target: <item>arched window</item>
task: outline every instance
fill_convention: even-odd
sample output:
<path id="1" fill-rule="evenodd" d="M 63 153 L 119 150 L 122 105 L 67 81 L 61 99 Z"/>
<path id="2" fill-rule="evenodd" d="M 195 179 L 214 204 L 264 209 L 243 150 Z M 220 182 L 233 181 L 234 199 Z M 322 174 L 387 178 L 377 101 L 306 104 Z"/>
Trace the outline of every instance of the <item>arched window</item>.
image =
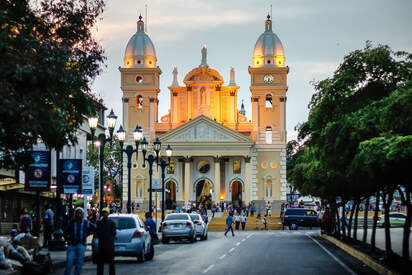
<path id="1" fill-rule="evenodd" d="M 268 94 L 266 95 L 265 104 L 266 108 L 272 108 L 272 95 Z"/>
<path id="2" fill-rule="evenodd" d="M 271 144 L 272 142 L 272 128 L 271 126 L 267 126 L 266 129 L 265 134 L 266 136 L 265 141 L 266 139 L 266 144 Z"/>
<path id="3" fill-rule="evenodd" d="M 137 95 L 136 98 L 136 108 L 139 109 L 143 108 L 143 97 L 141 95 Z"/>

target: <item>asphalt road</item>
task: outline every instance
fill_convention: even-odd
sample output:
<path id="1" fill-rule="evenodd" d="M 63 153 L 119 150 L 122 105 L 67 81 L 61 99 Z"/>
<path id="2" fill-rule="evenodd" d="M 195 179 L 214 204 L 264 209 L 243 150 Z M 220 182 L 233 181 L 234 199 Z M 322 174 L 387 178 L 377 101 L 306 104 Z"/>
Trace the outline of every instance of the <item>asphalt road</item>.
<path id="1" fill-rule="evenodd" d="M 192 244 L 188 242 L 172 242 L 166 245 L 160 244 L 155 246 L 155 256 L 152 261 L 138 263 L 135 258 L 116 257 L 116 274 L 174 274 L 222 274 L 226 275 L 257 274 L 376 274 L 371 270 L 358 261 L 335 246 L 320 238 L 315 230 L 299 230 L 297 231 L 252 231 L 236 232 L 234 238 L 229 233 L 226 238 L 222 232 L 209 232 L 209 239 L 205 241 L 199 241 Z M 83 274 L 96 274 L 96 266 L 88 261 L 83 267 Z M 54 274 L 63 274 L 63 269 L 57 270 Z M 106 266 L 105 274 L 109 274 Z"/>

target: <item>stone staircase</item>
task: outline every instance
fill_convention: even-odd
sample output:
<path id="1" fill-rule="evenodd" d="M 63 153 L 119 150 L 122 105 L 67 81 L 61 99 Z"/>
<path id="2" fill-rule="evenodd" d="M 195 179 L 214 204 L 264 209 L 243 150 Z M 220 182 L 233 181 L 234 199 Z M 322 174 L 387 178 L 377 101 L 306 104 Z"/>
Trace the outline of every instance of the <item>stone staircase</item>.
<path id="1" fill-rule="evenodd" d="M 226 220 L 227 214 L 221 217 L 213 217 L 209 223 L 208 228 L 209 231 L 225 231 L 227 227 L 226 224 Z M 246 224 L 245 230 L 263 230 L 264 226 L 262 222 L 262 219 L 256 220 L 256 215 L 253 217 L 248 217 Z M 268 221 L 267 228 L 269 230 L 282 230 L 282 226 L 280 217 L 279 217 L 278 213 L 275 213 L 275 215 L 271 217 L 267 217 L 267 223 Z M 235 229 L 235 224 L 233 224 L 233 228 Z M 239 229 L 241 230 L 241 225 L 240 223 Z"/>

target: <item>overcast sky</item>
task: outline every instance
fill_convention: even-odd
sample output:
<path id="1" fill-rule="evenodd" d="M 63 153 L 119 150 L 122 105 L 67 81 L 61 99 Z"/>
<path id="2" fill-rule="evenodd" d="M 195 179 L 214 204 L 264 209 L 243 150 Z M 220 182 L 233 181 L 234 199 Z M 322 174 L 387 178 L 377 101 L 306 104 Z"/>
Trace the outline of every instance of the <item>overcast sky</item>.
<path id="1" fill-rule="evenodd" d="M 252 0 L 151 0 L 144 1 L 128 0 L 108 0 L 105 11 L 94 32 L 104 49 L 107 60 L 103 73 L 95 80 L 92 89 L 96 94 L 100 94 L 110 111 L 112 107 L 121 120 L 121 104 L 120 73 L 117 68 L 123 65 L 124 51 L 129 39 L 136 31 L 136 22 L 140 13 L 145 16 L 144 4 L 148 4 L 148 34 L 154 43 L 158 61 L 157 65 L 161 68 L 159 103 L 159 118 L 168 112 L 170 101 L 168 86 L 172 83 L 172 71 L 175 64 L 178 68 L 178 78 L 181 85 L 185 74 L 201 63 L 201 45 L 206 44 L 208 48 L 208 64 L 220 72 L 227 86 L 229 79 L 229 70 L 232 65 L 235 69 L 237 83 L 240 87 L 238 97 L 239 108 L 243 98 L 246 108 L 246 115 L 251 119 L 251 110 L 248 68 L 251 64 L 253 48 L 258 37 L 264 30 L 264 23 L 271 4 L 273 5 L 273 30 L 281 40 L 285 50 L 286 65 L 291 68 L 288 75 L 287 110 L 286 124 L 289 138 L 294 136 L 293 128 L 297 123 L 306 121 L 308 113 L 307 106 L 314 91 L 310 82 L 322 80 L 331 75 L 349 51 L 363 48 L 367 39 L 376 44 L 386 44 L 395 50 L 404 50 L 412 52 L 412 0 L 290 0 L 280 1 Z"/>

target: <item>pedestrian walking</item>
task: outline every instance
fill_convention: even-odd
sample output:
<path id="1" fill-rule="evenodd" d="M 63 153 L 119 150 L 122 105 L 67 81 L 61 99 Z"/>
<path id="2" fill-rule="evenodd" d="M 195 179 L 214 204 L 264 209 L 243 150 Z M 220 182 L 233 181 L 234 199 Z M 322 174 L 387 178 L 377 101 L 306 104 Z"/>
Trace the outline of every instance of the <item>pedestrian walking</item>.
<path id="1" fill-rule="evenodd" d="M 253 217 L 255 212 L 255 206 L 252 204 L 250 207 L 251 216 Z"/>
<path id="2" fill-rule="evenodd" d="M 283 203 L 282 202 L 281 207 L 280 217 L 282 217 L 285 211 L 285 203 Z"/>
<path id="3" fill-rule="evenodd" d="M 262 218 L 262 222 L 264 226 L 264 230 L 267 230 L 267 215 L 264 215 L 263 220 Z"/>
<path id="4" fill-rule="evenodd" d="M 271 211 L 272 205 L 270 201 L 268 201 L 266 205 L 266 214 L 267 216 L 271 216 Z"/>
<path id="5" fill-rule="evenodd" d="M 239 230 L 239 227 L 241 220 L 239 213 L 236 213 L 235 218 L 235 229 L 238 230 Z"/>
<path id="6" fill-rule="evenodd" d="M 216 211 L 216 205 L 214 204 L 212 208 L 212 217 L 213 219 Z"/>
<path id="7" fill-rule="evenodd" d="M 242 230 L 245 230 L 246 222 L 247 218 L 247 214 L 245 213 L 241 216 L 241 220 Z"/>
<path id="8" fill-rule="evenodd" d="M 84 260 L 85 252 L 87 244 L 87 236 L 97 227 L 84 218 L 84 211 L 82 207 L 77 207 L 75 211 L 75 218 L 70 221 L 68 226 L 65 231 L 65 238 L 68 242 L 67 253 L 66 265 L 64 275 L 70 275 L 74 264 L 75 266 L 74 275 L 80 275 L 82 267 Z"/>
<path id="9" fill-rule="evenodd" d="M 228 232 L 230 229 L 233 237 L 235 236 L 234 233 L 232 225 L 233 224 L 233 220 L 232 213 L 229 213 L 229 215 L 226 219 L 227 229 L 224 234 L 226 237 Z"/>
<path id="10" fill-rule="evenodd" d="M 256 217 L 257 221 L 261 218 L 261 211 L 260 206 L 257 210 L 257 219 Z"/>
<path id="11" fill-rule="evenodd" d="M 47 247 L 48 245 L 48 241 L 52 240 L 51 239 L 51 234 L 53 229 L 54 223 L 54 213 L 49 204 L 48 206 L 47 204 L 46 209 L 44 216 L 44 223 L 43 221 L 44 230 L 43 247 Z"/>
<path id="12" fill-rule="evenodd" d="M 110 210 L 107 208 L 102 208 L 102 217 L 98 224 L 96 234 L 99 240 L 97 260 L 97 275 L 103 275 L 104 269 L 104 265 L 105 263 L 109 264 L 109 275 L 115 275 L 114 250 L 114 241 L 116 234 L 116 226 L 114 222 L 108 218 Z"/>
<path id="13" fill-rule="evenodd" d="M 153 220 L 151 216 L 150 212 L 146 212 L 145 215 L 146 220 L 145 221 L 144 223 L 147 228 L 149 228 L 149 234 L 150 234 L 153 241 L 156 242 L 158 241 L 158 238 L 156 230 L 156 224 Z"/>
<path id="14" fill-rule="evenodd" d="M 24 208 L 20 217 L 20 232 L 23 233 L 27 233 L 31 232 L 32 225 L 32 221 L 31 217 L 27 208 Z"/>

